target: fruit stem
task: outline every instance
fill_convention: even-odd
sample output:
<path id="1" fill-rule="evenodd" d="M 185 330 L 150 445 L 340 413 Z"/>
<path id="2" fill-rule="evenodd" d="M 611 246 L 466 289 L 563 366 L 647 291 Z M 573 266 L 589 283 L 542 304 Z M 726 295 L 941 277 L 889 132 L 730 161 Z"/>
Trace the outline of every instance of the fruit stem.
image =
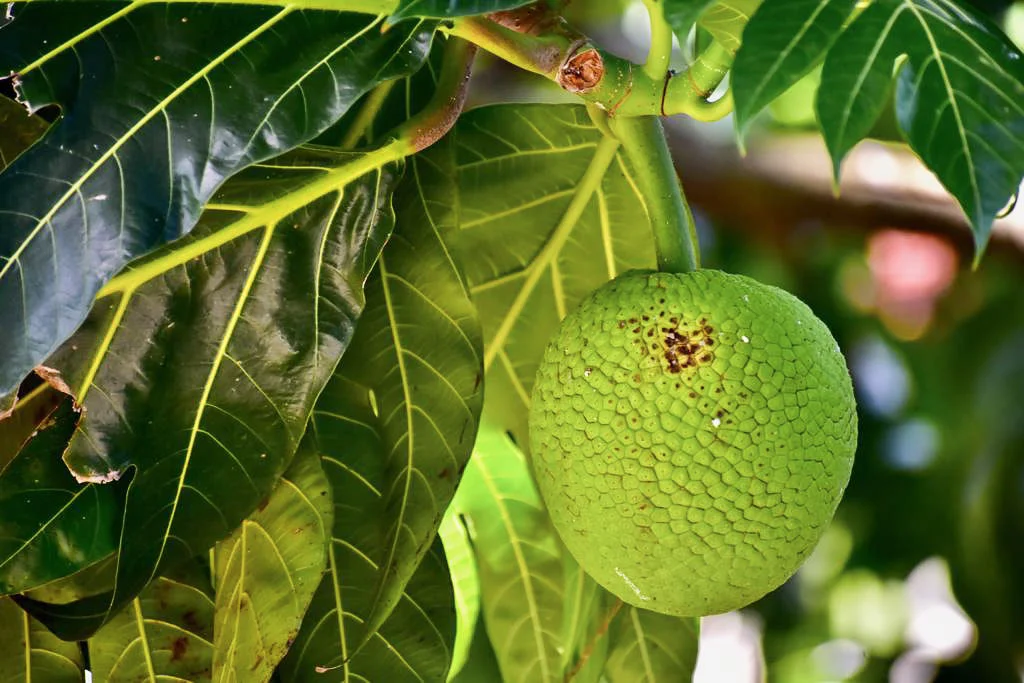
<path id="1" fill-rule="evenodd" d="M 634 170 L 637 183 L 647 207 L 654 237 L 658 269 L 665 272 L 688 272 L 700 268 L 699 247 L 694 220 L 685 199 L 667 144 L 661 122 L 657 116 L 619 117 L 609 119 L 609 125 L 622 144 L 623 149 Z"/>

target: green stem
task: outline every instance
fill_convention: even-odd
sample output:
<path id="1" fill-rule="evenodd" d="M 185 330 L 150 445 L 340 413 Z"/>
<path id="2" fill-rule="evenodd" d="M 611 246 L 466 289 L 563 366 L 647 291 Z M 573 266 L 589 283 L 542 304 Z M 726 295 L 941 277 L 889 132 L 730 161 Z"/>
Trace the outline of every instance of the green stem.
<path id="1" fill-rule="evenodd" d="M 695 225 L 674 167 L 660 120 L 654 116 L 614 118 L 610 122 L 610 126 L 621 142 L 626 155 L 634 169 L 639 187 L 647 206 L 653 232 L 659 270 L 666 272 L 689 272 L 699 268 L 699 248 Z"/>
<path id="2" fill-rule="evenodd" d="M 731 112 L 731 99 L 722 98 L 711 104 L 706 99 L 718 84 L 731 63 L 732 55 L 715 44 L 708 48 L 689 70 L 675 74 L 662 72 L 657 77 L 650 74 L 661 71 L 662 53 L 667 60 L 666 39 L 670 51 L 672 38 L 659 27 L 651 27 L 660 34 L 647 66 L 642 67 L 600 49 L 561 20 L 548 22 L 549 28 L 538 35 L 513 30 L 485 17 L 475 16 L 455 19 L 447 30 L 450 35 L 460 37 L 479 46 L 511 64 L 554 81 L 565 90 L 603 109 L 612 116 L 626 117 L 631 116 L 688 114 L 705 121 Z"/>
<path id="3" fill-rule="evenodd" d="M 651 35 L 651 43 L 646 62 L 643 68 L 646 75 L 654 81 L 663 80 L 667 77 L 670 63 L 673 44 L 673 32 L 671 27 L 665 19 L 662 0 L 643 0 L 649 15 Z"/>
<path id="4" fill-rule="evenodd" d="M 447 40 L 442 56 L 441 73 L 431 100 L 422 110 L 404 122 L 392 134 L 407 145 L 409 155 L 418 152 L 428 147 L 445 135 L 452 127 L 460 114 L 465 102 L 468 84 L 477 47 L 473 44 L 452 35 Z"/>

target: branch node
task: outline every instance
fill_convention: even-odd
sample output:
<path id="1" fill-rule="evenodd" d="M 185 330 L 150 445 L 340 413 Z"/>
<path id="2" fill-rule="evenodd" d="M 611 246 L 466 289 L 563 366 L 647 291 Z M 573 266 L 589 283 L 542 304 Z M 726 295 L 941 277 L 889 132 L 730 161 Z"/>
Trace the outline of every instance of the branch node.
<path id="1" fill-rule="evenodd" d="M 571 93 L 578 94 L 589 92 L 599 85 L 605 74 L 605 68 L 603 59 L 598 51 L 592 47 L 575 53 L 566 60 L 560 68 L 557 77 L 558 84 L 564 89 Z"/>

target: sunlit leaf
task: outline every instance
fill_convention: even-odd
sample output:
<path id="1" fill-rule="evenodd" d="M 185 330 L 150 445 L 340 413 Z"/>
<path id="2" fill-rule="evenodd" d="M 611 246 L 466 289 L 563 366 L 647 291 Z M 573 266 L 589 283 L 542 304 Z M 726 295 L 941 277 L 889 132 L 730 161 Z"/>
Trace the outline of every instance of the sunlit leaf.
<path id="1" fill-rule="evenodd" d="M 609 650 L 605 673 L 608 683 L 659 683 L 663 681 L 691 681 L 696 665 L 699 628 L 699 621 L 694 618 L 686 619 L 659 614 L 631 606 L 625 606 L 612 622 L 609 634 Z"/>
<path id="2" fill-rule="evenodd" d="M 60 370 L 86 408 L 86 416 L 64 459 L 79 477 L 101 481 L 132 466 L 122 539 L 115 593 L 56 608 L 35 603 L 33 611 L 63 635 L 83 638 L 137 594 L 169 556 L 193 557 L 229 534 L 269 493 L 295 451 L 316 397 L 348 342 L 363 303 L 362 283 L 392 225 L 390 197 L 398 151 L 349 154 L 322 148 L 304 148 L 265 164 L 249 168 L 224 187 L 190 236 L 134 264 L 107 285 L 85 325 L 47 362 Z"/>
<path id="3" fill-rule="evenodd" d="M 448 677 L 449 681 L 461 671 L 468 658 L 479 615 L 480 607 L 479 580 L 475 560 L 466 527 L 455 513 L 455 507 L 450 507 L 443 519 L 438 531 L 444 547 L 453 586 L 457 623 L 456 635 Z"/>
<path id="4" fill-rule="evenodd" d="M 440 18 L 466 15 L 483 14 L 510 9 L 529 4 L 532 0 L 398 0 L 392 16 L 393 21 L 403 18 L 419 16 L 424 17 Z"/>
<path id="5" fill-rule="evenodd" d="M 735 53 L 739 49 L 744 29 L 751 18 L 762 3 L 762 0 L 719 0 L 706 11 L 700 18 L 700 26 L 707 30 L 715 40 L 731 52 Z"/>
<path id="6" fill-rule="evenodd" d="M 199 683 L 210 680 L 213 662 L 214 610 L 210 587 L 198 570 L 177 573 L 174 577 L 159 577 L 87 642 L 93 680 L 107 683 L 171 680 Z"/>
<path id="7" fill-rule="evenodd" d="M 450 151 L 444 143 L 411 160 L 396 199 L 397 228 L 367 286 L 367 304 L 351 345 L 317 403 L 312 428 L 303 445 L 321 454 L 337 503 L 330 572 L 310 611 L 323 619 L 308 617 L 296 648 L 305 650 L 307 641 L 316 645 L 301 657 L 334 667 L 365 644 L 401 600 L 405 585 L 429 549 L 472 447 L 481 403 L 482 360 L 480 333 L 475 314 L 458 272 L 441 239 L 454 220 Z M 449 642 L 429 637 L 435 649 L 404 673 L 433 679 L 446 673 L 451 655 Z M 400 638 L 413 638 L 411 624 Z"/>
<path id="8" fill-rule="evenodd" d="M 267 681 L 297 635 L 303 616 L 327 566 L 327 546 L 333 514 L 329 484 L 316 454 L 312 451 L 301 451 L 267 500 L 226 539 L 215 547 L 217 587 L 213 668 L 216 680 Z"/>
<path id="9" fill-rule="evenodd" d="M 945 0 L 880 0 L 869 5 L 836 40 L 825 59 L 817 102 L 818 118 L 836 170 L 849 149 L 867 135 L 886 103 L 894 80 L 897 121 L 909 145 L 959 202 L 972 226 L 979 257 L 987 242 L 994 218 L 1017 191 L 1024 176 L 1024 57 L 1005 35 L 974 11 Z"/>
<path id="10" fill-rule="evenodd" d="M 84 677 L 84 663 L 82 653 L 77 643 L 61 641 L 21 609 L 10 598 L 0 598 L 0 679 L 6 683 L 80 683 Z"/>
<path id="11" fill-rule="evenodd" d="M 9 166 L 0 178 L 0 323 L 0 396 L 11 392 L 32 367 L 41 362 L 82 323 L 99 289 L 130 260 L 191 231 L 204 204 L 229 175 L 314 137 L 342 115 L 365 92 L 381 81 L 403 75 L 423 62 L 432 28 L 414 20 L 383 30 L 385 15 L 303 11 L 292 5 L 277 8 L 214 3 L 177 4 L 55 3 L 14 3 L 15 20 L 0 29 L 0 74 L 16 73 L 21 97 L 33 109 L 55 101 L 62 106 L 62 117 L 38 143 Z"/>
<path id="12" fill-rule="evenodd" d="M 602 136 L 582 107 L 543 105 L 485 107 L 466 113 L 457 125 L 458 180 L 461 222 L 447 242 L 462 262 L 484 330 L 488 412 L 513 434 L 522 449 L 529 443 L 526 419 L 534 377 L 544 349 L 563 316 L 593 289 L 630 268 L 654 267 L 654 253 L 646 208 L 616 141 Z"/>

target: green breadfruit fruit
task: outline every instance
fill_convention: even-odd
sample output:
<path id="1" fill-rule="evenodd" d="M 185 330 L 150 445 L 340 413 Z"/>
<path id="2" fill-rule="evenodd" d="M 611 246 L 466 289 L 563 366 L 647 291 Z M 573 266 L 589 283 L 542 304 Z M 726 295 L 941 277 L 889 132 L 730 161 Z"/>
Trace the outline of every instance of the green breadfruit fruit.
<path id="1" fill-rule="evenodd" d="M 556 530 L 582 567 L 602 585 L 628 603 L 671 615 L 696 616 L 719 613 L 747 605 L 784 583 L 806 559 L 827 527 L 849 480 L 856 443 L 857 423 L 852 385 L 845 361 L 828 329 L 806 305 L 788 293 L 744 277 L 711 270 L 690 273 L 630 272 L 599 288 L 566 318 L 547 348 L 533 388 L 530 421 L 531 456 L 538 484 Z"/>

